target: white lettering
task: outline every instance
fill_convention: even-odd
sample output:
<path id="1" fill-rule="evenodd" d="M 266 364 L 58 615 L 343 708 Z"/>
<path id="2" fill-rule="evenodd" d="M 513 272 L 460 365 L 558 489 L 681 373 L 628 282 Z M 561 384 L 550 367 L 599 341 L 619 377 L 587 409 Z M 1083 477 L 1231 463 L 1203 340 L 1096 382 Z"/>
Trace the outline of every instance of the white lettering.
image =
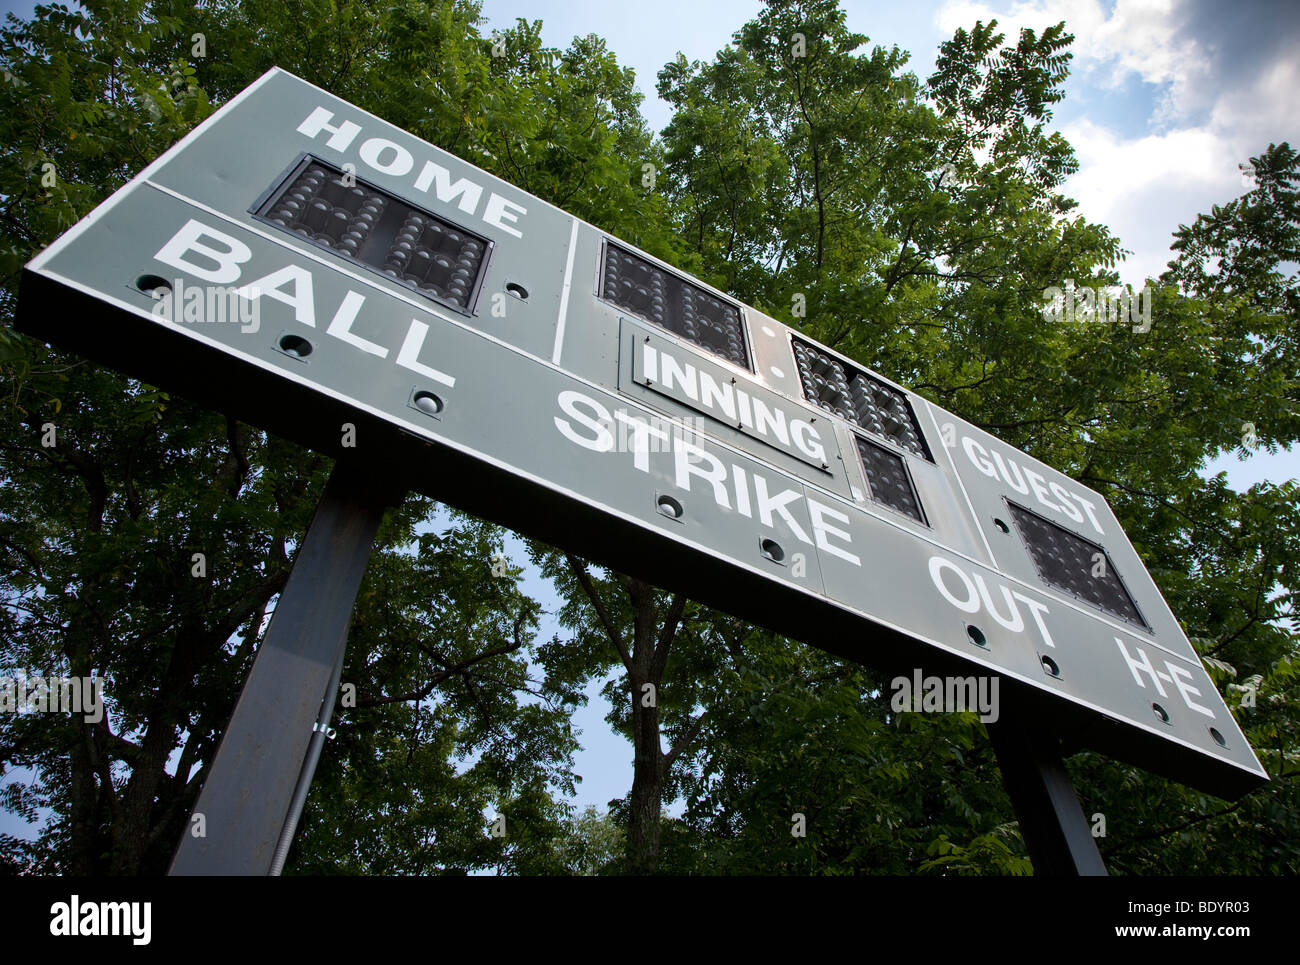
<path id="1" fill-rule="evenodd" d="M 997 477 L 997 469 L 990 460 L 988 452 L 980 443 L 968 436 L 964 436 L 962 440 L 963 449 L 974 466 L 982 473 L 992 478 Z"/>
<path id="2" fill-rule="evenodd" d="M 648 382 L 658 381 L 657 362 L 657 351 L 647 342 L 643 345 L 643 356 L 645 372 L 645 376 Z"/>
<path id="3" fill-rule="evenodd" d="M 482 193 L 482 187 L 462 177 L 452 184 L 450 180 L 450 173 L 446 168 L 429 160 L 425 164 L 415 182 L 415 187 L 419 190 L 427 192 L 432 184 L 435 188 L 436 198 L 448 204 L 459 197 L 458 206 L 465 213 L 473 214 L 476 209 Z"/>
<path id="4" fill-rule="evenodd" d="M 1040 503 L 1053 510 L 1060 512 L 1061 508 L 1047 498 L 1048 491 L 1044 477 L 1026 467 L 1024 474 L 1033 490 L 1034 494 Z"/>
<path id="5" fill-rule="evenodd" d="M 1086 513 L 1091 524 L 1098 533 L 1104 535 L 1104 531 L 1099 523 L 1095 514 L 1093 504 L 1079 495 L 1075 494 L 1074 499 L 1083 506 Z"/>
<path id="6" fill-rule="evenodd" d="M 726 415 L 729 421 L 734 421 L 736 417 L 736 407 L 734 393 L 734 386 L 729 382 L 723 382 L 720 386 L 707 371 L 700 370 L 699 375 L 699 387 L 701 404 L 711 409 L 718 408 Z"/>
<path id="7" fill-rule="evenodd" d="M 413 169 L 414 160 L 409 151 L 392 141 L 382 138 L 371 138 L 362 143 L 358 152 L 362 160 L 377 171 L 394 176 L 402 176 L 407 174 Z M 385 152 L 392 152 L 392 158 L 386 162 L 383 158 Z"/>
<path id="8" fill-rule="evenodd" d="M 1168 661 L 1164 661 L 1173 679 L 1174 684 L 1187 706 L 1191 709 L 1206 716 L 1214 718 L 1215 714 L 1212 710 L 1194 702 L 1189 695 L 1200 696 L 1200 690 L 1190 685 L 1193 678 L 1190 672 L 1185 668 Z"/>
<path id="9" fill-rule="evenodd" d="M 773 509 L 783 518 L 790 529 L 800 541 L 811 544 L 811 540 L 791 514 L 787 507 L 789 503 L 802 498 L 796 490 L 789 489 L 784 490 L 774 496 L 769 495 L 765 477 L 755 474 L 754 478 L 756 499 L 760 520 L 765 526 L 773 527 Z"/>
<path id="10" fill-rule="evenodd" d="M 620 423 L 632 431 L 631 449 L 635 468 L 643 472 L 649 472 L 650 437 L 652 433 L 658 441 L 667 442 L 670 436 L 664 429 L 651 425 L 643 419 L 630 415 L 626 410 L 620 409 L 614 414 Z M 661 451 L 657 445 L 654 451 Z"/>
<path id="11" fill-rule="evenodd" d="M 1123 642 L 1119 637 L 1114 637 L 1122 655 L 1127 663 L 1135 681 L 1139 687 L 1145 689 L 1145 685 L 1139 675 L 1139 671 L 1147 674 L 1152 681 L 1157 691 L 1162 697 L 1166 696 L 1158 674 L 1145 653 L 1140 647 L 1134 647 L 1140 659 L 1134 659 L 1126 649 Z"/>
<path id="12" fill-rule="evenodd" d="M 508 226 L 504 222 L 518 223 L 519 215 L 526 214 L 526 209 L 493 193 L 490 197 L 481 218 L 487 223 L 518 238 L 522 238 L 522 232 Z"/>
<path id="13" fill-rule="evenodd" d="M 428 331 L 428 326 L 413 318 L 411 324 L 396 361 L 400 365 L 449 387 L 455 387 L 455 378 L 419 362 L 418 357 Z"/>
<path id="14" fill-rule="evenodd" d="M 370 354 L 383 358 L 387 357 L 388 349 L 361 337 L 350 330 L 365 299 L 358 293 L 349 290 L 327 329 L 327 333 Z"/>
<path id="15" fill-rule="evenodd" d="M 742 467 L 733 463 L 732 468 L 734 487 L 736 495 L 737 511 L 742 515 L 748 518 L 752 518 L 752 516 L 746 470 Z"/>
<path id="16" fill-rule="evenodd" d="M 795 419 L 790 422 L 791 435 L 797 448 L 806 455 L 813 459 L 825 464 L 827 460 L 826 451 L 820 439 L 819 433 L 810 423 L 800 419 Z"/>
<path id="17" fill-rule="evenodd" d="M 590 439 L 579 434 L 567 420 L 555 416 L 554 421 L 557 428 L 566 439 L 580 446 L 598 452 L 608 452 L 614 450 L 614 438 L 610 428 L 612 420 L 608 410 L 598 402 L 576 391 L 566 390 L 559 394 L 557 401 L 563 411 L 594 434 Z M 585 414 L 578 406 L 585 406 L 591 410 L 592 415 Z"/>
<path id="18" fill-rule="evenodd" d="M 831 545 L 826 538 L 831 536 L 849 543 L 851 539 L 849 531 L 830 525 L 827 521 L 827 516 L 846 525 L 851 521 L 848 516 L 809 498 L 807 501 L 816 545 L 820 549 L 856 565 L 861 565 L 860 558 L 840 547 Z"/>
<path id="19" fill-rule="evenodd" d="M 718 458 L 698 446 L 679 438 L 676 442 L 675 455 L 676 485 L 686 491 L 690 491 L 690 476 L 695 475 L 712 484 L 715 500 L 722 508 L 730 508 L 726 485 L 727 469 Z M 708 470 L 703 468 L 703 462 L 708 464 Z"/>
<path id="20" fill-rule="evenodd" d="M 1014 598 L 1026 604 L 1041 634 L 1045 644 L 1050 647 L 1055 648 L 1055 644 L 1042 617 L 1050 612 L 1045 605 L 1024 595 L 1017 591 L 1013 591 Z"/>
<path id="21" fill-rule="evenodd" d="M 329 123 L 333 118 L 333 113 L 318 106 L 296 130 L 310 138 L 314 138 L 323 132 L 329 132 L 331 136 L 326 142 L 327 146 L 336 151 L 345 151 L 360 132 L 360 126 L 350 121 L 343 121 L 336 127 Z"/>
<path id="22" fill-rule="evenodd" d="M 974 579 L 985 607 L 997 623 L 1010 631 L 1019 633 L 1023 631 L 1024 625 L 1022 617 L 1009 588 L 1004 585 L 999 585 L 1010 615 L 1005 618 L 997 612 L 987 585 L 981 573 L 974 573 Z"/>
<path id="23" fill-rule="evenodd" d="M 159 261 L 179 270 L 186 271 L 203 280 L 220 285 L 230 284 L 238 279 L 241 273 L 239 266 L 251 259 L 252 253 L 248 246 L 231 236 L 211 228 L 191 218 L 153 257 Z M 186 258 L 187 254 L 199 255 L 215 263 L 215 267 L 197 264 Z M 224 246 L 224 251 L 199 241 L 205 237 Z"/>
<path id="24" fill-rule="evenodd" d="M 293 308 L 295 320 L 308 326 L 315 327 L 313 280 L 312 274 L 300 266 L 291 264 L 239 289 L 240 296 L 251 302 L 262 296 L 268 296 Z M 293 286 L 292 294 L 280 290 L 291 282 Z"/>
<path id="25" fill-rule="evenodd" d="M 666 353 L 661 353 L 661 373 L 662 385 L 665 390 L 672 390 L 675 381 L 684 394 L 694 402 L 698 399 L 695 367 L 689 363 L 679 363 L 677 359 Z"/>
<path id="26" fill-rule="evenodd" d="M 1021 474 L 1018 465 L 1011 459 L 1004 461 L 995 448 L 992 455 L 1004 480 L 1014 489 L 1021 494 L 1028 495 L 1029 489 Z M 1008 466 L 1015 471 L 1015 481 L 1011 477 Z"/>
<path id="27" fill-rule="evenodd" d="M 1060 501 L 1062 505 L 1062 511 L 1070 518 L 1076 522 L 1083 522 L 1083 516 L 1071 500 L 1071 496 L 1059 483 L 1052 482 L 1048 484 L 1052 492 Z"/>
<path id="28" fill-rule="evenodd" d="M 755 423 L 755 431 L 761 435 L 767 436 L 769 427 L 774 432 L 777 439 L 788 447 L 790 442 L 785 420 L 785 413 L 779 409 L 772 410 L 758 398 L 753 398 L 753 408 Z"/>
<path id="29" fill-rule="evenodd" d="M 929 561 L 929 570 L 932 581 L 945 599 L 963 612 L 974 613 L 980 609 L 980 602 L 977 589 L 963 571 L 949 560 L 939 556 L 932 556 Z M 957 574 L 965 589 L 965 600 L 960 600 L 951 593 L 944 580 L 941 572 L 945 569 Z"/>

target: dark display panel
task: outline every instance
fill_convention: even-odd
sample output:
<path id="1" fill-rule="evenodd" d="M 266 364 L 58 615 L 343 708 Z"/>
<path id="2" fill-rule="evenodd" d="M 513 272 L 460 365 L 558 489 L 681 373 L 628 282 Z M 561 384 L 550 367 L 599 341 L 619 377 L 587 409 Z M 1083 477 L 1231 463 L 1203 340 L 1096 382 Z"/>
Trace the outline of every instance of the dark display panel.
<path id="1" fill-rule="evenodd" d="M 600 297 L 741 367 L 752 370 L 749 362 L 740 310 L 735 306 L 632 253 L 613 244 L 607 244 Z"/>
<path id="2" fill-rule="evenodd" d="M 462 312 L 469 313 L 482 280 L 490 245 L 486 240 L 446 220 L 415 207 L 314 158 L 307 158 L 257 210 L 256 217 L 390 278 L 424 296 Z"/>

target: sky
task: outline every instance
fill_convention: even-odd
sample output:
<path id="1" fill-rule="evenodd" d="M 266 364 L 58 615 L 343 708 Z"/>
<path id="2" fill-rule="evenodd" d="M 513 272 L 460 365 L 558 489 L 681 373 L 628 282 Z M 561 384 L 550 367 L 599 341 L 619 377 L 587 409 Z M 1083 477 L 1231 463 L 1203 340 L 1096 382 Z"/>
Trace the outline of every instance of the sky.
<path id="1" fill-rule="evenodd" d="M 939 45 L 957 29 L 995 18 L 1010 40 L 1023 25 L 1039 30 L 1063 19 L 1074 36 L 1072 72 L 1051 124 L 1073 144 L 1081 168 L 1062 188 L 1089 220 L 1107 225 L 1131 253 L 1120 267 L 1121 278 L 1139 288 L 1166 265 L 1172 233 L 1204 212 L 1249 190 L 1238 166 L 1273 142 L 1300 141 L 1300 3 L 1295 0 L 1115 0 L 1008 0 L 994 3 L 965 0 L 846 2 L 848 26 L 880 46 L 898 46 L 912 55 L 907 68 L 923 80 L 931 73 Z M 485 0 L 483 33 L 512 26 L 518 17 L 542 21 L 543 43 L 563 49 L 575 35 L 602 36 L 621 64 L 633 68 L 644 97 L 643 112 L 654 130 L 666 126 L 670 108 L 655 95 L 656 72 L 680 52 L 689 59 L 709 60 L 760 7 L 759 2 L 660 0 L 648 4 L 558 0 L 553 3 Z M 609 730 L 602 717 L 609 711 L 596 682 L 588 690 L 592 700 L 575 718 L 583 747 L 575 770 L 584 777 L 575 804 L 600 806 L 629 792 L 632 777 L 631 746 Z M 1229 484 L 1241 490 L 1263 480 L 1279 482 L 1300 476 L 1300 452 L 1256 453 L 1243 461 L 1228 453 L 1206 465 L 1206 473 L 1227 471 Z M 529 570 L 522 588 L 552 610 L 559 606 L 553 590 Z M 1262 424 L 1268 413 L 1225 413 L 1225 418 Z M 30 13 L 31 2 L 0 0 L 0 10 Z M 527 563 L 517 542 L 511 550 L 516 562 Z M 543 640 L 558 630 L 552 622 L 542 625 Z M 0 830 L 8 830 L 8 816 L 0 815 Z"/>

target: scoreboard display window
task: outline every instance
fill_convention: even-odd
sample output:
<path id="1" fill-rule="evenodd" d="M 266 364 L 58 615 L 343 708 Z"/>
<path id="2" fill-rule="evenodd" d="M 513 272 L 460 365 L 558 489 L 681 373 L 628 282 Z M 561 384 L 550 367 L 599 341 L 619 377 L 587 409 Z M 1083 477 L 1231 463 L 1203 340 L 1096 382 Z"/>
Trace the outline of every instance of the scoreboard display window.
<path id="1" fill-rule="evenodd" d="M 466 314 L 472 313 L 492 245 L 488 240 L 442 218 L 415 207 L 314 157 L 305 156 L 254 210 L 255 217 L 380 274 L 436 302 Z"/>
<path id="2" fill-rule="evenodd" d="M 1043 581 L 1111 614 L 1149 630 L 1110 558 L 1102 547 L 1029 510 L 1007 501 L 1015 524 Z"/>
<path id="3" fill-rule="evenodd" d="M 872 499 L 882 503 L 924 524 L 926 519 L 903 457 L 885 447 L 855 435 L 855 439 Z"/>
<path id="4" fill-rule="evenodd" d="M 912 454 L 933 462 L 911 406 L 903 393 L 806 342 L 794 338 L 793 350 L 805 398 L 810 402 L 877 436 L 884 438 Z"/>
<path id="5" fill-rule="evenodd" d="M 741 312 L 738 307 L 614 244 L 606 244 L 599 297 L 691 342 L 740 367 L 752 371 L 748 355 Z"/>

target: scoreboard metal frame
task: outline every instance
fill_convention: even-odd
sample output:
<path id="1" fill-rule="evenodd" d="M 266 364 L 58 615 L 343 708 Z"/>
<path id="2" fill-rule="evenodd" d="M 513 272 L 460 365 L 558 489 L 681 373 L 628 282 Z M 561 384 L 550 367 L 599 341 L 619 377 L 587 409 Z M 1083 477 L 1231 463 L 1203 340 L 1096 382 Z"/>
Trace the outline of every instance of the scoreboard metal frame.
<path id="1" fill-rule="evenodd" d="M 273 69 L 211 116 L 27 265 L 22 282 L 19 328 L 328 454 L 346 458 L 340 429 L 347 423 L 367 464 L 437 498 L 817 646 L 888 671 L 997 676 L 1028 722 L 1075 748 L 1090 748 L 1221 796 L 1235 797 L 1269 779 L 1103 496 L 878 373 L 639 249 L 279 69 Z M 258 310 L 256 326 L 211 317 L 215 300 L 183 304 L 176 285 Z"/>

